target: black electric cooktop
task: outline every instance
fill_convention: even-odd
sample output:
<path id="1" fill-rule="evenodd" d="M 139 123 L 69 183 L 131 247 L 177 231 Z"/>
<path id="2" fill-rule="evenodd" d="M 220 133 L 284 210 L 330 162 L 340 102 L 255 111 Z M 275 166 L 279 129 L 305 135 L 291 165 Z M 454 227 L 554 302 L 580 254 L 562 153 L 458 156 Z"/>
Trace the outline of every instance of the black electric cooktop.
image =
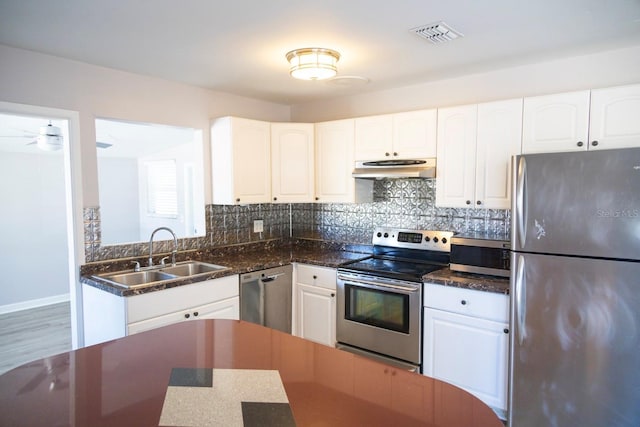
<path id="1" fill-rule="evenodd" d="M 339 268 L 343 271 L 348 271 L 371 274 L 377 276 L 394 278 L 412 281 L 420 281 L 424 275 L 447 266 L 447 264 L 426 262 L 420 262 L 392 259 L 380 257 L 372 257 L 366 259 L 345 264 Z"/>

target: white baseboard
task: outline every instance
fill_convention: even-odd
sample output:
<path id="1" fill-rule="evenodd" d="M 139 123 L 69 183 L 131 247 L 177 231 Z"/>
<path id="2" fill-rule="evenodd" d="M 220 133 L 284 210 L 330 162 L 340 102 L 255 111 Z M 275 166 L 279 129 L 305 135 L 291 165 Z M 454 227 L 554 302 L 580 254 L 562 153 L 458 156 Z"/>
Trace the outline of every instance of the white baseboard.
<path id="1" fill-rule="evenodd" d="M 23 310 L 35 308 L 58 303 L 70 301 L 70 294 L 66 293 L 49 297 L 31 300 L 26 301 L 17 303 L 2 305 L 0 307 L 0 314 L 5 314 Z"/>

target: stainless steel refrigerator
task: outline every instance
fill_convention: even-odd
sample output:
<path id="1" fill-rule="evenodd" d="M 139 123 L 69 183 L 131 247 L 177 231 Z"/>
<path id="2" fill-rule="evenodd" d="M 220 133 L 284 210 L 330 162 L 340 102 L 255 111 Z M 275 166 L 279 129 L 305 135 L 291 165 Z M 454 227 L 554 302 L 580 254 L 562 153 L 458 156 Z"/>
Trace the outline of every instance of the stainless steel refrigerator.
<path id="1" fill-rule="evenodd" d="M 640 427 L 640 148 L 570 153 L 550 153 L 515 156 L 513 162 L 511 313 L 512 331 L 511 337 L 509 427 L 589 427 Z"/>

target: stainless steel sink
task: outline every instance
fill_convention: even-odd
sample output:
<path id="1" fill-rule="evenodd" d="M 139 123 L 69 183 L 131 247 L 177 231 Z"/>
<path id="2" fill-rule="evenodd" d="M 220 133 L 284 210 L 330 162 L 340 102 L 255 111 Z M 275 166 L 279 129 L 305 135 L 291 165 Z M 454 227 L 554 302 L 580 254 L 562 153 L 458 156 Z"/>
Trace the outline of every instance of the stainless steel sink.
<path id="1" fill-rule="evenodd" d="M 121 286 L 129 289 L 134 288 L 158 284 L 166 281 L 194 276 L 228 269 L 228 267 L 196 261 L 184 261 L 172 266 L 158 266 L 154 269 L 139 271 L 123 271 L 115 273 L 110 273 L 100 274 L 95 277 L 108 281 L 118 286 Z"/>
<path id="2" fill-rule="evenodd" d="M 171 274 L 179 276 L 191 276 L 218 271 L 224 270 L 228 269 L 228 267 L 212 264 L 205 263 L 197 261 L 186 261 L 184 262 L 178 263 L 174 266 L 164 267 L 160 271 Z"/>
<path id="3" fill-rule="evenodd" d="M 123 285 L 129 288 L 144 286 L 160 282 L 177 278 L 178 276 L 174 274 L 168 273 L 158 270 L 146 270 L 148 271 L 130 272 L 122 272 L 110 274 L 105 274 L 97 276 L 120 285 Z"/>

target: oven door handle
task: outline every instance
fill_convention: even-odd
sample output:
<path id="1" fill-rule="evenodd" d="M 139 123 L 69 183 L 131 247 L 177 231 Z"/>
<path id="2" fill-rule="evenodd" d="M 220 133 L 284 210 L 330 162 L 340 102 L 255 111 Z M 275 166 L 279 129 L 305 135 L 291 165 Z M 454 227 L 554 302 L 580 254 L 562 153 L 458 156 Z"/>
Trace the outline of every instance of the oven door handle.
<path id="1" fill-rule="evenodd" d="M 356 280 L 344 279 L 345 284 L 349 284 L 353 286 L 358 286 L 368 288 L 373 288 L 383 290 L 398 291 L 409 294 L 419 292 L 420 289 L 420 285 L 414 286 L 407 285 L 387 284 L 383 284 L 381 283 L 368 281 L 360 279 Z"/>

